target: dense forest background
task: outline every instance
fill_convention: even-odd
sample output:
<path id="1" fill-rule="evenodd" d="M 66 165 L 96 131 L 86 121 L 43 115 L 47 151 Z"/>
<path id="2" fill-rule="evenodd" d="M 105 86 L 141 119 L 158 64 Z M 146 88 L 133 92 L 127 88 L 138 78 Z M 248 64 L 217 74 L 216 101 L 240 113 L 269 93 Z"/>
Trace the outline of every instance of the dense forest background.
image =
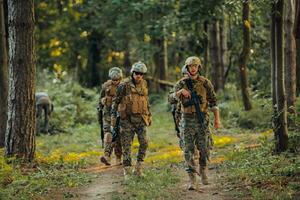
<path id="1" fill-rule="evenodd" d="M 150 87 L 150 100 L 154 121 L 148 132 L 152 140 L 149 149 L 147 179 L 138 181 L 137 187 L 135 178 L 123 186 L 126 194 L 114 190 L 119 199 L 133 198 L 142 199 L 171 198 L 185 195 L 173 192 L 171 196 L 165 196 L 167 188 L 177 186 L 181 179 L 177 169 L 183 170 L 182 155 L 178 146 L 166 97 L 176 81 L 182 77 L 181 69 L 187 56 L 200 56 L 203 66 L 200 73 L 211 80 L 217 93 L 223 127 L 220 131 L 212 130 L 216 149 L 212 156 L 213 171 L 221 172 L 221 177 L 215 178 L 228 191 L 233 191 L 236 198 L 273 199 L 295 199 L 299 193 L 299 158 L 300 126 L 299 122 L 300 104 L 300 2 L 296 0 L 216 0 L 212 1 L 186 0 L 109 0 L 44 0 L 14 1 L 6 0 L 0 2 L 0 27 L 1 31 L 0 66 L 0 181 L 1 185 L 0 198 L 10 199 L 19 198 L 29 199 L 46 195 L 53 199 L 78 197 L 69 189 L 87 184 L 96 178 L 86 171 L 104 170 L 98 163 L 98 157 L 104 153 L 99 144 L 99 128 L 96 111 L 101 86 L 108 78 L 108 70 L 112 67 L 120 67 L 129 77 L 132 64 L 142 60 L 148 67 L 146 78 Z M 51 118 L 49 135 L 36 136 L 35 102 L 34 97 L 35 92 L 47 92 L 55 106 L 54 112 Z M 52 196 L 51 191 L 60 188 L 62 197 Z"/>

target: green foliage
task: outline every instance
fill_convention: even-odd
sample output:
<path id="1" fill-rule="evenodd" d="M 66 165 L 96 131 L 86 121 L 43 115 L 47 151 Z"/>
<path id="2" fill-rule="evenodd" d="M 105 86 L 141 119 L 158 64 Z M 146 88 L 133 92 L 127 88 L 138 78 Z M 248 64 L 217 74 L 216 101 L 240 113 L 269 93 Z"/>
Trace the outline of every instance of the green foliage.
<path id="1" fill-rule="evenodd" d="M 227 83 L 225 90 L 219 94 L 220 98 L 219 99 L 219 105 L 221 113 L 222 121 L 225 121 L 224 125 L 228 128 L 232 128 L 237 126 L 241 128 L 252 129 L 252 130 L 261 129 L 265 129 L 271 127 L 271 118 L 272 114 L 271 99 L 269 98 L 263 98 L 259 92 L 260 91 L 256 91 L 251 94 L 252 97 L 253 109 L 249 111 L 245 111 L 242 102 L 240 91 L 233 85 Z"/>
<path id="2" fill-rule="evenodd" d="M 54 104 L 54 111 L 50 121 L 52 129 L 52 131 L 61 130 L 68 131 L 68 129 L 76 126 L 82 124 L 90 124 L 97 121 L 97 109 L 96 111 L 99 96 L 94 88 L 94 90 L 87 89 L 81 86 L 69 77 L 65 77 L 59 79 L 50 73 L 45 71 L 38 75 L 37 91 L 47 92 L 51 99 Z"/>
<path id="3" fill-rule="evenodd" d="M 231 183 L 229 185 L 238 191 L 240 191 L 239 198 L 244 198 L 250 196 L 254 199 L 290 199 L 295 198 L 299 189 L 300 165 L 300 156 L 297 154 L 286 153 L 279 155 L 273 155 L 273 142 L 266 138 L 261 141 L 261 147 L 254 149 L 240 149 L 228 154 L 228 159 L 223 166 L 223 168 L 227 173 L 227 178 L 223 181 Z"/>

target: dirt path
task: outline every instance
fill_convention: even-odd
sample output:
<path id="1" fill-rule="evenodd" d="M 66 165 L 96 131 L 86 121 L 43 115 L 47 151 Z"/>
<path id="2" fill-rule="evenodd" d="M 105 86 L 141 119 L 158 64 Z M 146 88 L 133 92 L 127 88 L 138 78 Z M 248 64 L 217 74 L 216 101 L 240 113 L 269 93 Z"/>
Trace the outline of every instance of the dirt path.
<path id="1" fill-rule="evenodd" d="M 75 194 L 75 198 L 71 199 L 78 200 L 107 200 L 112 199 L 113 192 L 114 193 L 120 193 L 122 192 L 122 188 L 121 184 L 123 180 L 122 167 L 118 166 L 106 167 L 100 164 L 99 165 L 88 169 L 88 172 L 97 174 L 99 176 L 95 179 L 94 179 L 92 183 L 84 187 L 79 188 L 75 191 L 73 191 Z"/>
<path id="2" fill-rule="evenodd" d="M 92 173 L 97 173 L 98 177 L 94 179 L 92 183 L 86 186 L 79 188 L 72 192 L 75 198 L 71 198 L 74 200 L 108 200 L 113 199 L 113 195 L 117 193 L 120 194 L 124 192 L 122 185 L 123 179 L 121 166 L 113 166 L 109 168 L 100 165 L 93 168 L 88 169 Z M 197 181 L 198 189 L 195 191 L 191 191 L 187 190 L 188 177 L 187 176 L 183 169 L 179 168 L 174 169 L 176 174 L 181 177 L 181 181 L 172 188 L 167 189 L 167 191 L 170 195 L 170 199 L 187 200 L 187 199 L 192 200 L 230 200 L 232 199 L 224 189 L 219 186 L 218 179 L 219 173 L 216 167 L 211 167 L 208 173 L 210 184 L 205 186 L 200 183 L 199 177 L 197 177 Z"/>
<path id="3" fill-rule="evenodd" d="M 208 171 L 208 176 L 210 184 L 208 185 L 203 185 L 200 180 L 200 176 L 197 176 L 197 190 L 193 191 L 191 191 L 187 190 L 188 177 L 184 170 L 179 168 L 177 173 L 181 178 L 181 180 L 179 184 L 174 188 L 170 190 L 170 192 L 174 198 L 178 199 L 179 200 L 188 200 L 186 199 L 193 200 L 229 200 L 234 199 L 230 197 L 230 196 L 225 190 L 225 188 L 222 188 L 219 182 L 218 182 L 220 174 L 216 167 L 217 166 L 212 166 Z"/>
<path id="4" fill-rule="evenodd" d="M 208 176 L 210 184 L 208 185 L 204 185 L 200 183 L 200 177 L 197 176 L 197 181 L 198 189 L 195 191 L 191 191 L 187 190 L 188 177 L 184 170 L 182 165 L 175 166 L 173 169 L 175 174 L 180 177 L 180 181 L 166 189 L 165 193 L 169 194 L 167 199 L 192 200 L 230 200 L 234 199 L 228 191 L 227 186 L 221 185 L 220 181 L 223 175 L 219 170 L 219 162 L 213 162 L 215 159 L 215 161 L 223 155 L 216 151 L 212 158 L 212 163 L 210 164 L 208 172 Z M 107 167 L 100 164 L 92 168 L 87 169 L 86 171 L 97 175 L 97 179 L 96 177 L 91 184 L 82 187 L 70 192 L 74 194 L 72 199 L 76 200 L 80 199 L 81 200 L 115 199 L 114 198 L 117 193 L 119 197 L 127 197 L 122 195 L 126 192 L 122 184 L 123 182 L 122 166 L 117 166 Z M 231 146 L 225 149 L 221 149 L 221 151 L 225 151 L 227 149 L 233 147 Z"/>

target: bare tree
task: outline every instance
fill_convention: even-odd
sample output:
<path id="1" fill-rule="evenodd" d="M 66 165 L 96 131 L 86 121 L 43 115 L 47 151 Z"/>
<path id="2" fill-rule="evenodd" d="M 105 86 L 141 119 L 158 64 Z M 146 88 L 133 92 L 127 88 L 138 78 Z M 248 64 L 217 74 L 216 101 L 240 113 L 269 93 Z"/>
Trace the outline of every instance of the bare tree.
<path id="1" fill-rule="evenodd" d="M 294 33 L 296 40 L 296 69 L 296 73 L 299 77 L 300 71 L 300 1 L 296 1 L 295 19 L 294 28 Z M 297 81 L 296 87 L 297 93 L 299 96 L 300 92 L 300 78 L 297 78 L 296 83 Z"/>
<path id="2" fill-rule="evenodd" d="M 273 99 L 273 103 L 275 103 L 274 108 L 274 125 L 273 130 L 274 128 L 275 142 L 275 148 L 276 152 L 281 152 L 287 150 L 288 146 L 288 136 L 287 123 L 286 100 L 285 94 L 284 73 L 284 52 L 283 39 L 284 41 L 283 32 L 283 23 L 284 13 L 283 15 L 284 7 L 284 0 L 279 0 L 273 3 L 272 10 L 272 27 L 275 34 L 272 34 L 272 43 L 275 43 L 271 46 L 272 48 L 272 57 L 275 57 L 272 61 L 273 70 L 276 72 L 272 72 L 274 77 L 273 88 L 273 96 L 276 100 Z"/>
<path id="3" fill-rule="evenodd" d="M 209 43 L 211 62 L 212 68 L 211 70 L 212 82 L 216 91 L 220 90 L 223 86 L 223 78 L 221 62 L 220 52 L 220 34 L 219 21 L 217 20 L 213 20 L 209 28 Z"/>
<path id="4" fill-rule="evenodd" d="M 8 0 L 8 16 L 9 26 L 8 24 L 9 36 L 8 40 L 9 46 L 9 83 L 8 106 L 8 119 L 5 143 L 5 153 L 7 157 L 14 156 L 21 159 L 26 162 L 33 160 L 35 151 L 35 123 L 36 125 L 35 116 L 35 67 L 34 44 L 34 5 L 33 0 L 21 1 Z"/>
<path id="5" fill-rule="evenodd" d="M 296 98 L 296 42 L 294 34 L 295 11 L 295 0 L 287 0 L 285 14 L 284 19 L 285 47 L 285 78 L 285 82 L 287 98 L 287 104 L 288 110 L 291 114 L 296 112 L 295 106 Z"/>
<path id="6" fill-rule="evenodd" d="M 251 27 L 249 17 L 250 13 L 249 2 L 248 0 L 244 0 L 243 3 L 243 49 L 241 53 L 239 61 L 240 77 L 241 85 L 241 89 L 243 100 L 244 107 L 247 111 L 252 109 L 252 106 L 250 101 L 249 90 L 247 70 L 247 65 L 250 55 L 250 39 L 251 41 L 250 34 L 250 29 Z"/>
<path id="7" fill-rule="evenodd" d="M 4 147 L 5 139 L 5 135 L 7 119 L 7 107 L 8 87 L 8 68 L 7 47 L 7 42 L 5 21 L 4 5 L 4 1 L 0 1 L 0 32 L 1 36 L 0 51 L 0 148 Z"/>
<path id="8" fill-rule="evenodd" d="M 227 41 L 228 39 L 227 34 L 228 30 L 227 26 L 227 17 L 225 13 L 223 13 L 223 19 L 221 20 L 220 27 L 220 53 L 221 65 L 222 83 L 222 89 L 224 89 L 225 83 L 225 71 L 229 70 L 228 69 L 229 60 L 228 59 L 228 48 Z"/>

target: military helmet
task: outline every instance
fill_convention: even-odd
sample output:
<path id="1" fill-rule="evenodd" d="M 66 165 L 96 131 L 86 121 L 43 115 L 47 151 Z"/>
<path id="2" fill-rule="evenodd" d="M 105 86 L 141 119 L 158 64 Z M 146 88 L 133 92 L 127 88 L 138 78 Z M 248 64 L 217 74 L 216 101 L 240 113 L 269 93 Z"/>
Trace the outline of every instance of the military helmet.
<path id="1" fill-rule="evenodd" d="M 135 72 L 144 73 L 144 75 L 147 71 L 147 68 L 145 64 L 143 62 L 139 61 L 133 64 L 131 69 L 131 73 Z"/>
<path id="2" fill-rule="evenodd" d="M 109 77 L 113 80 L 121 79 L 123 76 L 122 71 L 121 69 L 117 67 L 114 67 L 110 69 L 109 72 Z"/>
<path id="3" fill-rule="evenodd" d="M 190 65 L 197 65 L 200 69 L 201 67 L 201 62 L 200 58 L 195 56 L 190 56 L 192 57 L 189 57 L 186 59 L 184 67 L 186 67 Z"/>
<path id="4" fill-rule="evenodd" d="M 186 66 L 184 65 L 181 70 L 182 75 L 184 75 L 188 73 Z"/>

